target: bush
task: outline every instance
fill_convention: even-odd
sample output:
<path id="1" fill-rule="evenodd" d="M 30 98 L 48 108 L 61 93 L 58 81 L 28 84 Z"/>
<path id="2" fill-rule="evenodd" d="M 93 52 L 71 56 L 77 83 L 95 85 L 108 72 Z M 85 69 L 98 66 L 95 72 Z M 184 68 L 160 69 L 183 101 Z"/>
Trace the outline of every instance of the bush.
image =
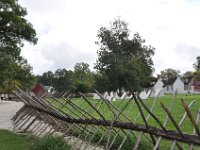
<path id="1" fill-rule="evenodd" d="M 71 146 L 68 145 L 65 140 L 61 137 L 54 137 L 50 136 L 47 136 L 40 138 L 34 142 L 31 148 L 31 150 L 71 150 Z"/>

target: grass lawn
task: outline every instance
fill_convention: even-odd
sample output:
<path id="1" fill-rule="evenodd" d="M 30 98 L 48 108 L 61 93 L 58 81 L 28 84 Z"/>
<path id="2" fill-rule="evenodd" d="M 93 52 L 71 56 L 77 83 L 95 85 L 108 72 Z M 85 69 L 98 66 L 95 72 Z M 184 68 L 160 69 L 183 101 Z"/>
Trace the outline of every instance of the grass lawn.
<path id="1" fill-rule="evenodd" d="M 190 109 L 195 119 L 200 108 L 200 95 L 192 95 L 178 94 L 175 99 L 174 102 L 171 112 L 173 116 L 177 123 L 180 121 L 184 114 L 184 109 L 182 106 L 181 97 L 188 105 L 191 101 L 196 100 L 195 102 Z M 137 108 L 136 104 L 133 104 L 134 100 L 131 101 L 128 106 L 124 109 L 124 107 L 127 104 L 128 100 L 120 101 L 122 100 L 117 100 L 112 102 L 113 105 L 118 107 L 121 110 L 125 109 L 124 110 L 123 112 L 128 116 L 129 120 L 128 120 L 122 115 L 120 115 L 120 120 L 124 121 L 125 122 L 130 122 L 131 119 L 134 123 L 134 121 L 139 112 L 138 108 Z M 163 102 L 168 108 L 171 104 L 173 97 L 173 96 L 169 94 L 162 97 L 158 98 L 155 107 L 153 111 L 154 113 L 159 119 L 163 124 L 166 118 L 166 113 L 162 108 L 159 102 Z M 104 102 L 101 106 L 101 101 L 96 100 L 92 100 L 92 98 L 89 98 L 90 102 L 97 108 L 99 108 L 99 110 L 104 116 L 107 120 L 112 120 L 114 116 L 113 114 L 108 108 Z M 94 116 L 98 118 L 99 116 L 84 100 L 79 100 L 79 98 L 76 98 L 72 99 L 72 103 L 73 102 L 84 110 L 90 113 L 89 114 L 85 113 L 83 114 L 89 117 Z M 184 132 L 188 133 L 192 133 L 193 129 L 192 125 L 190 121 L 187 117 L 183 124 L 181 126 L 181 130 Z M 68 105 L 66 106 L 71 109 L 70 110 L 65 108 L 63 108 L 64 111 L 71 114 L 72 115 L 77 118 L 81 117 L 80 116 L 84 118 L 84 116 L 74 108 L 72 106 Z M 144 101 L 148 107 L 150 109 L 153 104 L 155 98 L 151 98 L 148 100 L 144 100 Z M 148 119 L 148 124 L 151 126 L 159 127 L 159 126 L 151 116 L 149 120 Z M 168 149 L 172 142 L 168 141 L 163 141 L 161 144 L 163 148 L 164 149 Z M 171 122 L 169 119 L 166 125 L 166 128 L 170 130 L 175 130 L 175 128 Z M 141 117 L 139 117 L 136 122 L 140 124 L 144 124 L 144 123 Z M 58 102 L 54 102 L 54 104 L 58 106 L 58 107 L 62 107 Z M 144 139 L 144 145 L 148 145 L 149 148 L 149 143 Z M 127 144 L 127 145 L 131 143 L 134 144 L 134 140 L 130 140 Z M 189 147 L 182 143 L 182 147 L 188 149 L 188 148 Z M 144 109 L 145 118 L 148 114 Z M 124 136 L 124 133 L 119 133 L 123 136 Z M 95 130 L 92 127 L 91 128 L 91 130 Z M 113 111 L 117 112 L 114 108 Z M 75 112 L 78 115 L 74 115 Z M 98 138 L 101 135 L 97 135 Z M 120 140 L 119 138 L 119 142 L 120 144 Z M 63 101 L 64 103 L 64 100 L 60 100 Z M 141 148 L 144 149 L 146 148 Z M 197 149 L 199 148 L 194 148 Z"/>
<path id="2" fill-rule="evenodd" d="M 190 109 L 195 119 L 200 108 L 200 95 L 184 95 L 178 94 L 175 99 L 174 102 L 171 112 L 177 122 L 179 122 L 183 116 L 185 111 L 182 105 L 181 98 L 188 104 L 192 101 L 195 100 L 195 102 Z M 168 109 L 171 104 L 173 97 L 173 96 L 169 94 L 159 98 L 158 99 L 155 106 L 153 111 L 156 116 L 158 117 L 161 122 L 164 122 L 166 118 L 166 113 L 163 109 L 160 104 L 160 102 L 162 102 L 168 107 Z M 99 107 L 99 111 L 103 114 L 106 119 L 110 120 L 112 119 L 114 115 L 113 114 L 108 108 L 104 102 L 101 106 L 101 101 L 98 102 L 97 100 L 92 100 L 92 98 L 89 98 L 90 102 L 97 108 Z M 89 117 L 94 116 L 98 118 L 100 116 L 93 110 L 92 110 L 88 103 L 85 102 L 85 100 L 79 100 L 79 98 L 75 98 L 71 100 L 78 106 L 89 113 L 91 116 L 85 113 L 85 115 Z M 132 100 L 123 112 L 123 113 L 127 115 L 129 119 L 130 120 L 134 121 L 139 112 L 138 108 L 137 108 L 136 104 L 133 104 L 135 100 Z M 74 108 L 68 104 L 67 107 L 69 108 L 63 108 L 64 111 L 68 113 L 77 118 L 78 118 L 83 115 Z M 186 119 L 181 127 L 182 131 L 189 133 L 192 133 L 193 129 L 192 125 L 187 117 Z M 112 102 L 113 106 L 118 106 L 118 107 L 121 111 L 127 103 L 128 101 L 129 100 L 120 101 L 122 100 L 117 100 Z M 145 104 L 148 106 L 149 110 L 153 104 L 154 100 L 154 98 L 150 98 L 149 100 L 144 100 Z M 149 125 L 159 127 L 159 126 L 154 120 L 151 116 L 148 121 Z M 175 129 L 173 125 L 170 120 L 169 120 L 166 126 L 167 129 Z M 140 116 L 139 118 L 136 122 L 140 124 L 145 124 Z M 125 122 L 130 122 L 122 115 L 120 115 L 120 119 L 124 121 Z M 57 107 L 63 107 L 58 102 L 54 101 L 54 105 L 57 105 Z M 148 113 L 144 110 L 143 110 L 146 117 Z M 114 108 L 113 111 L 117 112 Z M 64 104 L 64 100 L 60 100 L 63 102 Z M 75 112 L 78 115 L 74 115 Z"/>
<path id="3" fill-rule="evenodd" d="M 16 134 L 9 131 L 0 129 L 0 150 L 29 150 L 32 143 L 33 139 L 27 136 L 21 135 Z"/>
<path id="4" fill-rule="evenodd" d="M 55 137 L 50 136 L 39 138 L 34 137 L 26 135 L 21 135 L 13 133 L 7 130 L 4 130 L 0 129 L 0 150 L 71 150 L 71 146 L 69 146 L 63 138 L 59 137 L 53 138 Z"/>

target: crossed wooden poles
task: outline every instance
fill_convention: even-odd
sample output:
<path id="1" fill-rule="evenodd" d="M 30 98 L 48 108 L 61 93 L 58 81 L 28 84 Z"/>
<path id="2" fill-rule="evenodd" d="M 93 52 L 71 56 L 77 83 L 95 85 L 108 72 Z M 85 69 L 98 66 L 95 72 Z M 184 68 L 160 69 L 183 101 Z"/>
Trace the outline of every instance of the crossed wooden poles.
<path id="1" fill-rule="evenodd" d="M 163 102 L 161 102 L 161 106 L 166 113 L 166 117 L 164 123 L 159 120 L 157 116 L 153 113 L 158 96 L 154 99 L 151 109 L 147 107 L 144 100 L 140 100 L 139 94 L 133 93 L 131 98 L 127 100 L 122 100 L 116 105 L 106 99 L 97 91 L 94 91 L 102 98 L 99 100 L 93 100 L 93 102 L 87 98 L 84 94 L 80 93 L 81 98 L 75 102 L 70 96 L 70 95 L 66 98 L 63 97 L 58 99 L 54 97 L 46 98 L 41 99 L 25 92 L 18 88 L 18 89 L 15 93 L 21 101 L 25 104 L 17 113 L 13 118 L 14 125 L 15 129 L 33 134 L 38 136 L 60 132 L 65 136 L 68 142 L 73 144 L 78 149 L 88 149 L 88 147 L 92 147 L 92 149 L 123 149 L 127 140 L 132 141 L 131 149 L 135 150 L 139 148 L 142 142 L 142 136 L 151 143 L 154 150 L 159 149 L 160 143 L 162 139 L 172 140 L 171 149 L 184 149 L 180 143 L 185 143 L 189 145 L 189 149 L 193 149 L 193 145 L 200 146 L 200 132 L 198 127 L 199 113 L 197 115 L 196 121 L 191 112 L 190 109 L 195 102 L 195 100 L 191 101 L 189 105 L 186 104 L 183 99 L 181 99 L 183 107 L 185 111 L 181 120 L 177 123 L 171 112 L 175 98 L 175 93 L 169 108 L 165 106 Z M 186 119 L 187 116 L 194 128 L 193 134 L 185 133 L 181 131 L 180 127 Z M 176 130 L 167 130 L 166 125 L 169 120 L 171 121 Z M 150 126 L 147 121 L 151 118 L 155 120 L 159 127 Z M 130 117 L 131 110 L 136 109 L 135 106 L 140 112 L 135 116 Z M 139 118 L 142 118 L 144 124 L 137 123 Z M 146 117 L 144 111 L 149 112 Z M 81 107 L 87 104 L 87 108 Z"/>

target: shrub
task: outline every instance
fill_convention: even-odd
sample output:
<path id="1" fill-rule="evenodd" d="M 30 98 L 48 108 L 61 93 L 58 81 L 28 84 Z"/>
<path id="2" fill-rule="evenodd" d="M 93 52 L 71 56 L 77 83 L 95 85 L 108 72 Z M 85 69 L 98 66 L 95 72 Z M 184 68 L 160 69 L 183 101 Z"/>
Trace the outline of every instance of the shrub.
<path id="1" fill-rule="evenodd" d="M 61 137 L 54 137 L 50 136 L 46 136 L 41 138 L 40 138 L 36 140 L 33 144 L 31 148 L 31 150 L 71 150 L 71 146 L 68 145 L 65 140 Z"/>

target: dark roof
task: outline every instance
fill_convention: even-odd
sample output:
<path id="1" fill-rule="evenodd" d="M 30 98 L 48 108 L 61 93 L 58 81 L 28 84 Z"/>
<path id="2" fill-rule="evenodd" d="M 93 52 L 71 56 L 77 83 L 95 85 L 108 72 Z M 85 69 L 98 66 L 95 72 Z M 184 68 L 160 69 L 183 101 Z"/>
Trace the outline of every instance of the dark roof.
<path id="1" fill-rule="evenodd" d="M 188 85 L 193 78 L 193 76 L 189 76 L 187 77 L 183 77 L 182 79 L 185 85 Z"/>
<path id="2" fill-rule="evenodd" d="M 146 88 L 149 88 L 154 86 L 158 80 L 157 78 L 152 78 L 152 79 L 146 86 Z"/>
<path id="3" fill-rule="evenodd" d="M 166 85 L 167 85 L 168 81 L 169 80 L 162 80 L 163 84 Z"/>
<path id="4" fill-rule="evenodd" d="M 178 77 L 173 77 L 175 78 L 171 78 L 167 80 L 163 80 L 161 81 L 165 84 L 163 85 L 173 85 L 177 78 Z"/>
<path id="5" fill-rule="evenodd" d="M 150 82 L 148 86 L 148 87 L 152 87 L 157 83 L 155 82 Z"/>

